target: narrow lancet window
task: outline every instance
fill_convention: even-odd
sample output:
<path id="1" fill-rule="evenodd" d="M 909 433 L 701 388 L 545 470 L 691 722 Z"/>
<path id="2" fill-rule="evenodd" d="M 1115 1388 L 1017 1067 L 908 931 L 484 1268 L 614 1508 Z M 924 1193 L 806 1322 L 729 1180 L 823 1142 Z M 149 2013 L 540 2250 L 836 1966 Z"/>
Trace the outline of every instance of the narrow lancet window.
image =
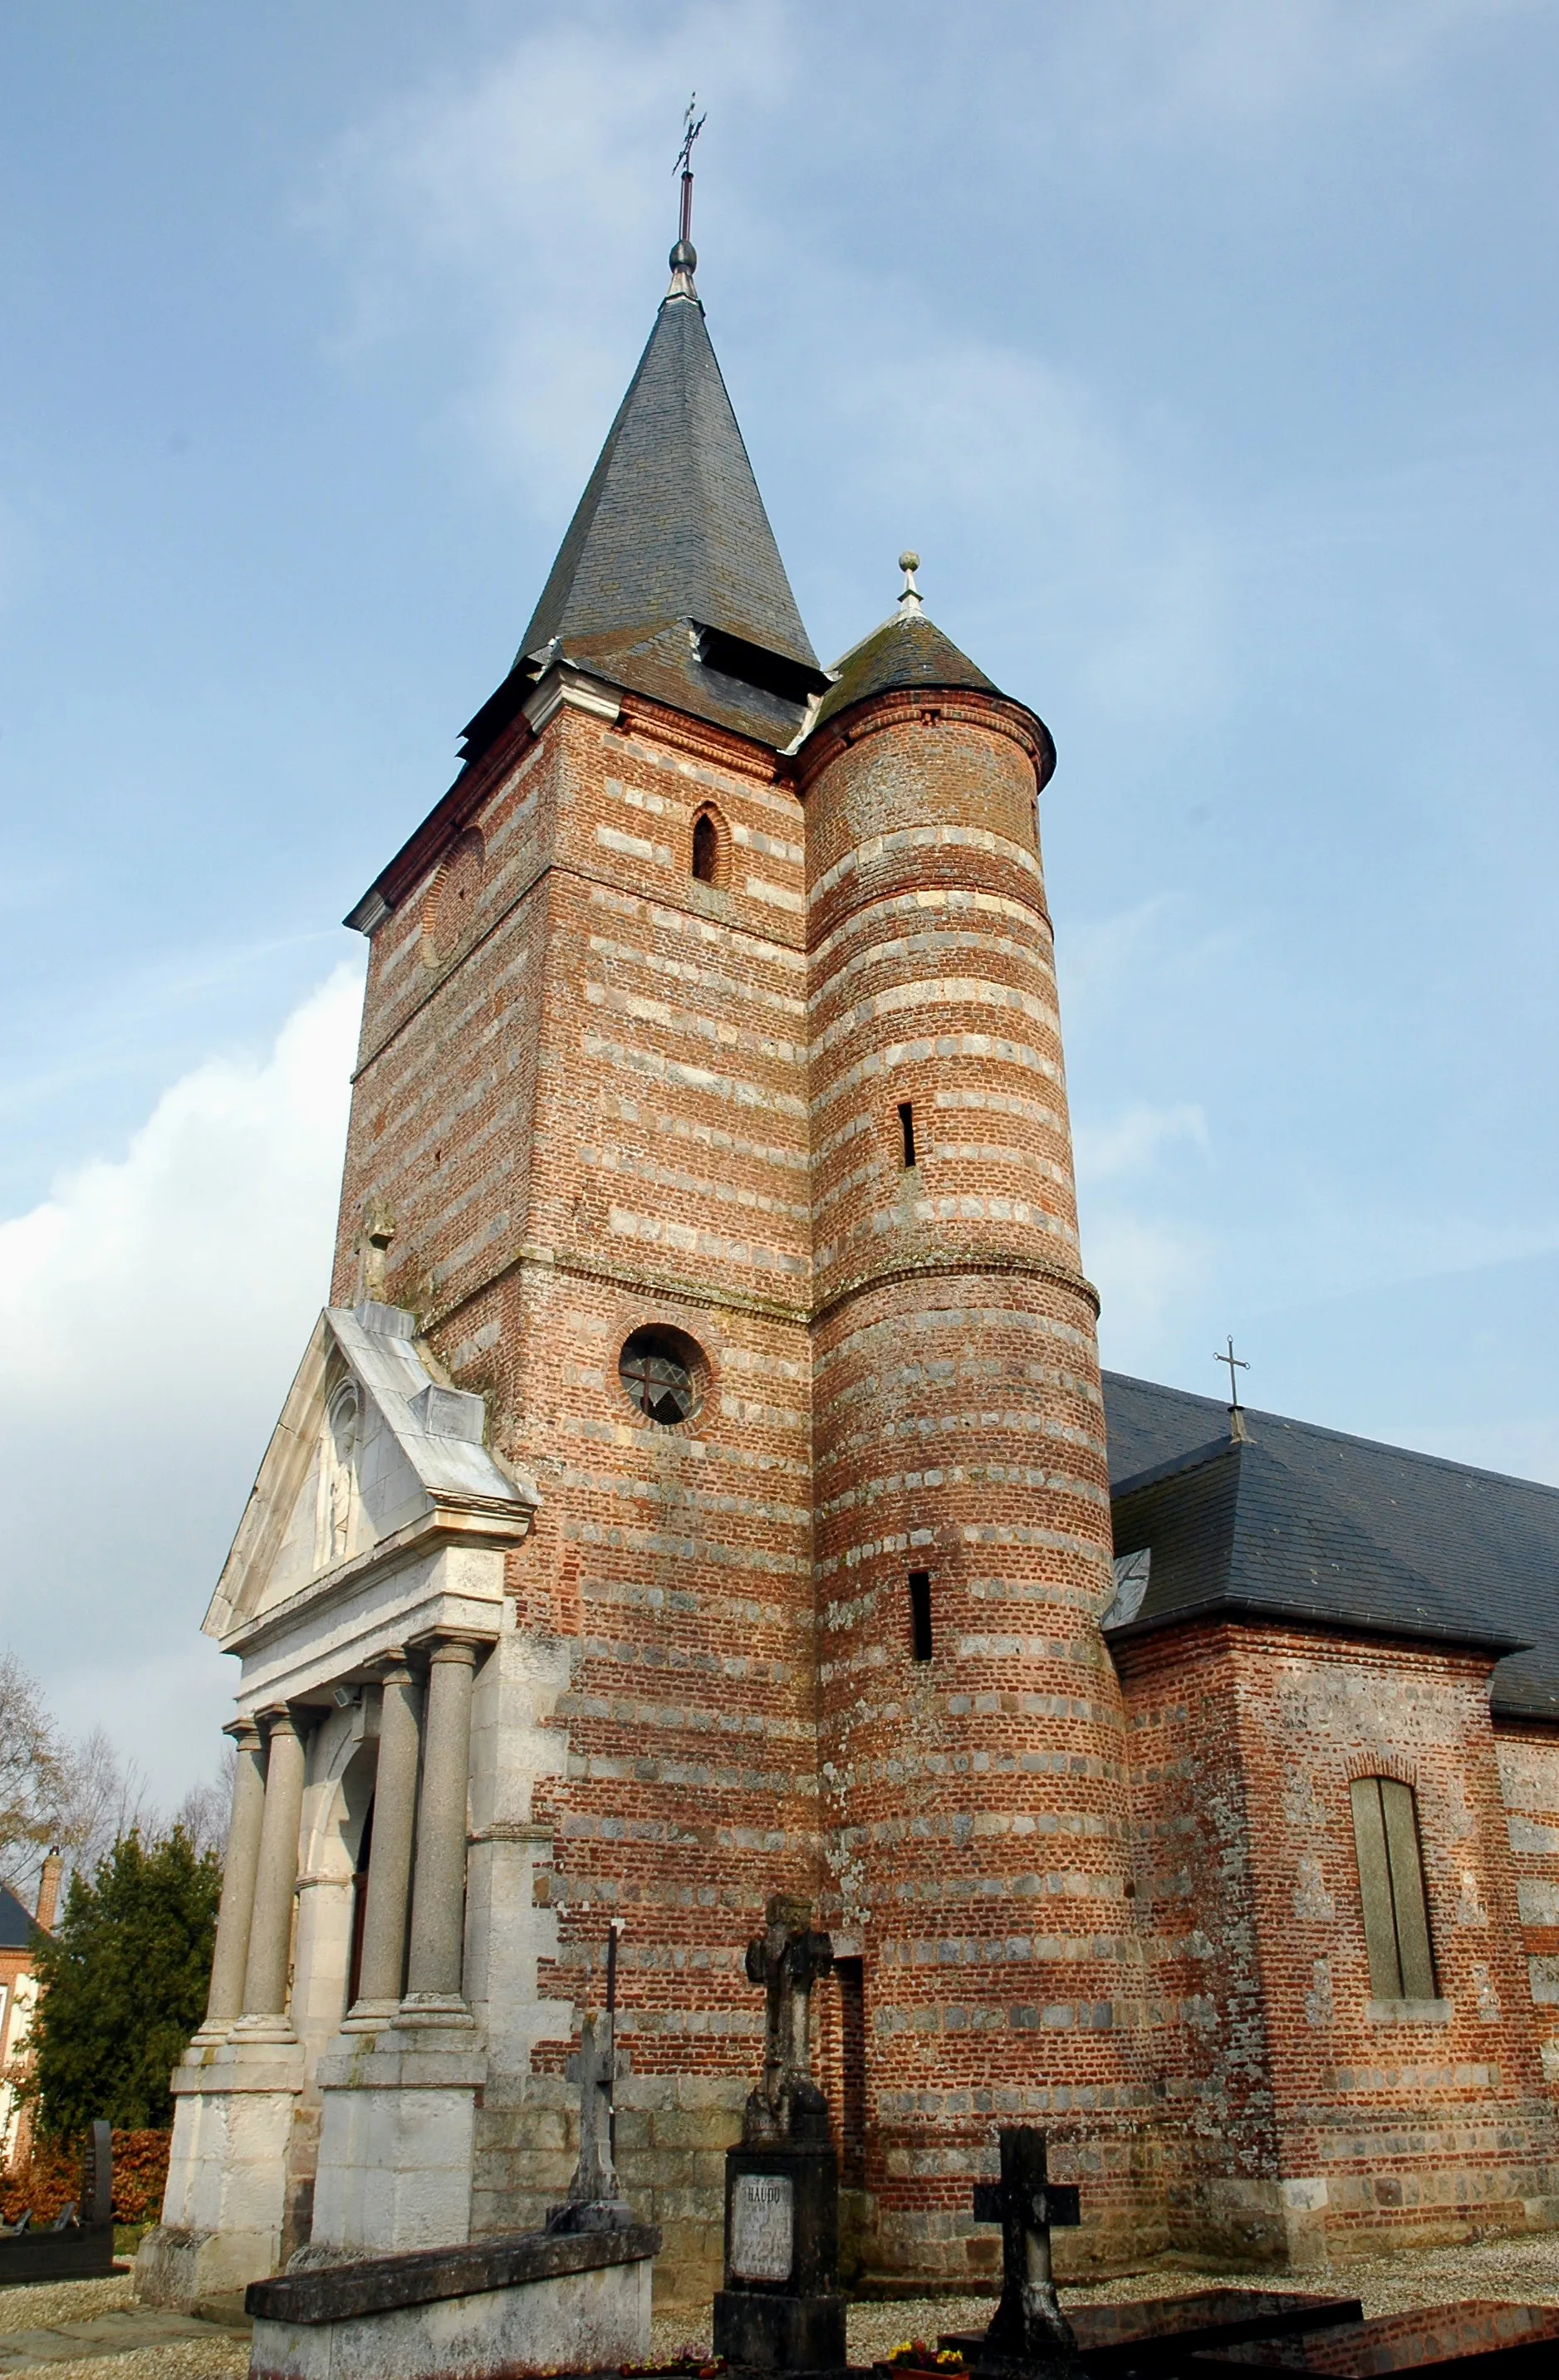
<path id="1" fill-rule="evenodd" d="M 925 1571 L 914 1571 L 907 1575 L 910 1613 L 912 1656 L 917 1662 L 929 1662 L 932 1657 L 932 1633 L 930 1572 Z"/>
<path id="2" fill-rule="evenodd" d="M 719 838 L 714 820 L 708 811 L 704 811 L 695 820 L 692 840 L 692 872 L 695 880 L 711 884 L 716 881 L 719 858 Z"/>
<path id="3" fill-rule="evenodd" d="M 1379 1999 L 1427 2001 L 1437 1996 L 1427 1912 L 1415 1796 L 1408 1786 L 1387 1777 L 1355 1779 L 1350 1790 L 1371 1992 Z"/>
<path id="4" fill-rule="evenodd" d="M 912 1102 L 903 1102 L 898 1105 L 897 1111 L 901 1129 L 903 1167 L 907 1171 L 915 1168 L 917 1160 Z"/>

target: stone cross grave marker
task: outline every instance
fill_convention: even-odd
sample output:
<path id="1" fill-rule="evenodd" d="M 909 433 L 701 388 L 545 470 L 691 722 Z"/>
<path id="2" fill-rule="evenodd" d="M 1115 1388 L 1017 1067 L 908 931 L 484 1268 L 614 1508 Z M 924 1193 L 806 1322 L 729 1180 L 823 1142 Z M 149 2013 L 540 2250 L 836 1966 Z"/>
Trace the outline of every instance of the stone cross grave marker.
<path id="1" fill-rule="evenodd" d="M 621 2197 L 611 2149 L 612 2104 L 615 2075 L 614 2020 L 592 2012 L 582 2021 L 580 2049 L 569 2066 L 577 2066 L 579 2093 L 579 2155 L 565 2204 L 550 2211 L 547 2228 L 552 2231 L 622 2230 L 632 2223 L 630 2210 Z"/>
<path id="2" fill-rule="evenodd" d="M 1000 2301 L 975 2361 L 975 2374 L 1022 2371 L 1041 2375 L 1081 2374 L 1075 2337 L 1059 2306 L 1053 2277 L 1050 2234 L 1053 2228 L 1071 2228 L 1080 2223 L 1079 2192 L 1076 2185 L 1059 2185 L 1048 2180 L 1046 2134 L 1029 2127 L 1002 2127 L 999 2131 L 1001 2178 L 998 2183 L 977 2183 L 972 2198 L 975 2220 L 1003 2225 L 1003 2287 Z"/>
<path id="3" fill-rule="evenodd" d="M 762 2076 L 745 2104 L 742 2141 L 726 2155 L 725 2283 L 713 2302 L 713 2349 L 734 2367 L 770 2373 L 838 2373 L 846 2362 L 845 2302 L 838 2289 L 838 2168 L 829 2136 L 827 2101 L 810 2071 L 810 2007 L 812 1989 L 834 1963 L 829 1936 L 813 1927 L 810 1902 L 784 1892 L 766 1900 L 763 1931 L 746 1946 L 745 1973 L 766 1996 Z"/>
<path id="4" fill-rule="evenodd" d="M 810 2008 L 812 1987 L 833 1966 L 831 1937 L 812 1927 L 810 1903 L 791 1895 L 777 1894 L 770 1897 L 765 1912 L 765 1931 L 748 1943 L 745 1964 L 749 1980 L 765 1989 L 765 2047 L 761 2082 L 747 2100 L 743 2138 L 748 2145 L 828 2138 L 826 2104 L 810 2073 Z"/>

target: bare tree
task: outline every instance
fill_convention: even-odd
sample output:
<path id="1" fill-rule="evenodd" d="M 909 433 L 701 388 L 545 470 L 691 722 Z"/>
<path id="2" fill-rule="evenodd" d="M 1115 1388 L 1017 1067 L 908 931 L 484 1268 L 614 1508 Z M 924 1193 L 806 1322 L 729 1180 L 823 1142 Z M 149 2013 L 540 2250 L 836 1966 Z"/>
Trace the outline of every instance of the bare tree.
<path id="1" fill-rule="evenodd" d="M 199 1854 L 224 1851 L 237 1756 L 231 1744 L 225 1747 L 214 1778 L 191 1788 L 169 1819 L 152 1797 L 146 1772 L 138 1761 L 122 1757 L 104 1730 L 96 1727 L 75 1745 L 62 1738 L 36 1681 L 11 1654 L 0 1654 L 0 1879 L 31 1907 L 42 1853 L 53 1845 L 66 1852 L 69 1867 L 91 1874 L 119 1840 L 137 1830 L 148 1844 L 181 1826 Z"/>
<path id="2" fill-rule="evenodd" d="M 62 1840 L 67 1825 L 67 1757 L 37 1682 L 11 1653 L 0 1654 L 0 1879 L 19 1892 L 30 1887 L 43 1852 L 53 1842 Z"/>
<path id="3" fill-rule="evenodd" d="M 174 1814 L 172 1824 L 184 1829 L 198 1854 L 214 1852 L 219 1857 L 224 1853 L 232 1803 L 237 1757 L 236 1747 L 229 1742 L 224 1748 L 215 1777 L 190 1788 Z"/>
<path id="4" fill-rule="evenodd" d="M 121 1838 L 137 1829 L 149 1840 L 162 1831 L 160 1812 L 152 1797 L 146 1774 L 136 1760 L 123 1760 L 104 1730 L 94 1727 L 80 1743 L 61 1755 L 64 1776 L 60 1843 L 70 1852 L 70 1866 L 90 1873 Z"/>

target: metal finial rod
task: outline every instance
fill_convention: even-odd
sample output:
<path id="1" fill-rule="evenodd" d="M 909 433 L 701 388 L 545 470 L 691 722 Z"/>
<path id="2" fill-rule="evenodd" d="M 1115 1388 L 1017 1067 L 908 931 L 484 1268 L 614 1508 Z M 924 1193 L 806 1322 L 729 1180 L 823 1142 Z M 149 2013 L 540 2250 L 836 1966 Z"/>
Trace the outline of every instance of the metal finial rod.
<path id="1" fill-rule="evenodd" d="M 696 91 L 691 94 L 684 117 L 683 140 L 673 169 L 681 175 L 679 241 L 690 244 L 693 173 L 692 168 L 692 150 L 706 120 L 707 114 L 696 115 L 697 96 Z"/>
<path id="2" fill-rule="evenodd" d="M 1236 1376 L 1236 1368 L 1250 1368 L 1248 1362 L 1235 1355 L 1232 1334 L 1226 1338 L 1226 1353 L 1215 1353 L 1213 1360 L 1228 1367 L 1230 1376 L 1230 1406 L 1233 1411 L 1240 1410 Z"/>

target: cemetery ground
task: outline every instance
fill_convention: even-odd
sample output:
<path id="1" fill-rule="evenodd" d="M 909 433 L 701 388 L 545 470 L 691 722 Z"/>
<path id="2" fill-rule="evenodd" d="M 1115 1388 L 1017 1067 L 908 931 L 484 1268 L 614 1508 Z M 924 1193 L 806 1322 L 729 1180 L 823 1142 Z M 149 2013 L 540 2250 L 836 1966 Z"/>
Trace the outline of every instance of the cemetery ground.
<path id="1" fill-rule="evenodd" d="M 0 2380 L 10 2374 L 47 2370 L 51 2380 L 104 2380 L 103 2363 L 112 2358 L 115 2380 L 241 2380 L 249 2366 L 248 2326 L 226 2326 L 138 2307 L 129 2272 L 107 2279 L 20 2287 L 0 2292 Z M 1365 2260 L 1290 2277 L 1261 2276 L 1260 2284 L 1320 2293 L 1345 2285 L 1370 2315 L 1478 2299 L 1559 2304 L 1559 2234 L 1546 2233 Z M 993 2308 L 991 2297 L 854 2301 L 847 2318 L 851 2364 L 867 2366 L 907 2338 L 983 2325 Z M 1063 2305 L 1180 2295 L 1201 2289 L 1252 2286 L 1252 2274 L 1173 2264 L 1148 2267 L 1112 2282 L 1061 2289 Z M 710 2311 L 700 2309 L 656 2314 L 652 2351 L 668 2357 L 685 2343 L 708 2350 Z"/>

